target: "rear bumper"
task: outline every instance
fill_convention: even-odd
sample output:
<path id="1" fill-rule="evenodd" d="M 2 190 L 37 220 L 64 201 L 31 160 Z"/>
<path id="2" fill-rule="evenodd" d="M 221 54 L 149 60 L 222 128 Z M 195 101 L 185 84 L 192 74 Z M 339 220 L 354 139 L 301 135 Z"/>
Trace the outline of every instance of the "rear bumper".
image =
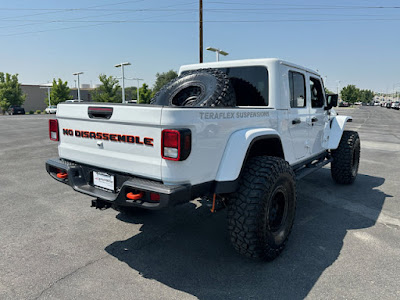
<path id="1" fill-rule="evenodd" d="M 56 158 L 58 159 L 51 159 L 46 162 L 46 169 L 50 176 L 56 180 L 69 185 L 75 190 L 84 194 L 89 195 L 110 203 L 123 206 L 135 206 L 150 209 L 160 209 L 165 207 L 187 202 L 192 200 L 192 185 L 165 185 L 161 182 L 129 176 L 130 175 L 116 173 L 108 170 L 103 170 L 90 166 L 72 163 Z M 115 192 L 107 191 L 93 185 L 92 172 L 95 171 L 105 172 L 109 174 L 114 175 L 116 182 Z M 133 191 L 143 192 L 144 196 L 138 200 L 130 200 L 126 198 L 126 194 Z M 150 197 L 150 193 L 155 193 L 160 195 L 160 201 L 152 201 Z M 64 172 L 69 175 L 65 178 L 58 178 L 56 174 L 60 172 Z"/>

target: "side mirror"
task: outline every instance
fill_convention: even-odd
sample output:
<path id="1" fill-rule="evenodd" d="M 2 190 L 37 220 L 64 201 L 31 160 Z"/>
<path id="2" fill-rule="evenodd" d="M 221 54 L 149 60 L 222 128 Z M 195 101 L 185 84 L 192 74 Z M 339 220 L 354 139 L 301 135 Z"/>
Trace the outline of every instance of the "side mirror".
<path id="1" fill-rule="evenodd" d="M 328 94 L 326 95 L 327 105 L 325 106 L 325 110 L 329 110 L 333 107 L 336 107 L 338 102 L 338 94 Z"/>

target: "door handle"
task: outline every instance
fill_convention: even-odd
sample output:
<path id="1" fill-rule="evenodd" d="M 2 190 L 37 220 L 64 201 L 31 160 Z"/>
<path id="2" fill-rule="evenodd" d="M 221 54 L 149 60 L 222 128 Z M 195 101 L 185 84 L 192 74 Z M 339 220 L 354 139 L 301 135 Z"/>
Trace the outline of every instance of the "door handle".
<path id="1" fill-rule="evenodd" d="M 293 125 L 298 124 L 302 123 L 300 122 L 302 121 L 298 118 L 294 119 L 293 118 L 292 123 Z"/>
<path id="2" fill-rule="evenodd" d="M 312 123 L 319 121 L 317 120 L 319 119 L 315 117 L 314 116 L 311 120 Z"/>

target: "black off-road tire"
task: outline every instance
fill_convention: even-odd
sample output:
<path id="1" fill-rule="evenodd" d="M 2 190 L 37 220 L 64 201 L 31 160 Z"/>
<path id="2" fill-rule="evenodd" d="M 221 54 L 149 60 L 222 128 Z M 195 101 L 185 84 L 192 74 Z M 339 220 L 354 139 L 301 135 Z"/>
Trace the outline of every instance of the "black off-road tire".
<path id="1" fill-rule="evenodd" d="M 358 133 L 354 131 L 344 131 L 342 135 L 341 140 L 337 149 L 331 152 L 333 160 L 331 163 L 331 175 L 333 179 L 336 183 L 343 184 L 350 184 L 354 182 L 357 176 L 358 172 L 360 157 L 360 139 Z"/>
<path id="2" fill-rule="evenodd" d="M 234 89 L 236 98 L 236 106 L 264 106 L 266 105 L 265 101 L 263 97 L 256 87 L 249 82 L 241 78 L 231 77 L 230 80 Z"/>
<path id="3" fill-rule="evenodd" d="M 253 157 L 246 164 L 240 179 L 240 186 L 237 192 L 233 194 L 229 200 L 228 211 L 228 227 L 232 244 L 237 251 L 247 257 L 269 261 L 273 260 L 283 251 L 292 227 L 294 220 L 296 204 L 296 190 L 295 175 L 291 167 L 285 160 L 275 157 Z"/>
<path id="4" fill-rule="evenodd" d="M 236 106 L 236 100 L 234 91 L 232 85 L 227 76 L 224 72 L 214 69 L 206 69 L 187 72 L 169 82 L 151 99 L 150 104 L 170 106 L 216 107 L 223 106 L 228 107 L 232 107 Z"/>

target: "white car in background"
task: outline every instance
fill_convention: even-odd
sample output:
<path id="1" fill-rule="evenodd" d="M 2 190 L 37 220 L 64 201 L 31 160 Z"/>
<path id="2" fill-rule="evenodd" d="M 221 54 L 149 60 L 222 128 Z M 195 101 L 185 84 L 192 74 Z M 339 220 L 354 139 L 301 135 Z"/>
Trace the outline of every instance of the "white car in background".
<path id="1" fill-rule="evenodd" d="M 57 111 L 57 106 L 55 105 L 50 105 L 52 106 L 48 106 L 45 110 L 46 114 L 55 114 Z"/>

